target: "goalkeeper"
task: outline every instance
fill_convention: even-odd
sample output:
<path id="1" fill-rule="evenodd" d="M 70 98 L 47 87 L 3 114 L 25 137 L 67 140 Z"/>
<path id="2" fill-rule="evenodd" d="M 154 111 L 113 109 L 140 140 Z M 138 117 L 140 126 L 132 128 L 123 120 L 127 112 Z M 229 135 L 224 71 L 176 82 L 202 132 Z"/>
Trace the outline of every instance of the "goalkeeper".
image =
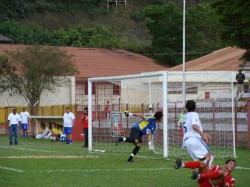
<path id="1" fill-rule="evenodd" d="M 142 144 L 142 139 L 143 135 L 148 135 L 148 140 L 149 148 L 153 149 L 151 141 L 152 139 L 152 135 L 154 132 L 156 128 L 156 122 L 161 122 L 163 115 L 162 111 L 159 111 L 155 113 L 153 117 L 144 117 L 143 115 L 139 114 L 134 114 L 127 111 L 124 113 L 126 117 L 133 116 L 142 118 L 142 120 L 133 125 L 131 129 L 130 137 L 128 138 L 118 138 L 116 143 L 117 143 L 118 146 L 118 142 L 122 142 L 122 141 L 135 144 L 135 147 L 132 152 L 129 158 L 128 157 L 128 162 L 132 162 L 133 159 L 140 149 Z"/>

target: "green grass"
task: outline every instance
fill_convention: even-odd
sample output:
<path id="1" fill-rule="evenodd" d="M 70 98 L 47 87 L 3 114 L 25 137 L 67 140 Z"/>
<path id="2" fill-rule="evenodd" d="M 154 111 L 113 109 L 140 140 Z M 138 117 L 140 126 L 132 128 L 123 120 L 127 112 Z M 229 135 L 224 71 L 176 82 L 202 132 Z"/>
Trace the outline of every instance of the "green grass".
<path id="1" fill-rule="evenodd" d="M 86 186 L 97 187 L 124 186 L 162 187 L 160 186 L 171 187 L 191 187 L 198 186 L 197 182 L 190 179 L 191 170 L 187 169 L 174 170 L 173 167 L 174 160 L 169 160 L 163 159 L 161 155 L 156 155 L 148 151 L 139 152 L 135 158 L 135 162 L 131 163 L 127 163 L 127 159 L 130 153 L 88 153 L 87 149 L 80 147 L 84 144 L 81 142 L 74 142 L 71 146 L 61 142 L 57 143 L 44 140 L 38 140 L 30 138 L 26 139 L 19 137 L 19 144 L 10 146 L 7 136 L 0 136 L 0 177 L 1 175 L 0 185 L 5 187 L 12 186 Z M 233 174 L 237 182 L 235 186 L 240 187 L 248 186 L 250 171 L 250 150 L 239 148 L 237 151 L 237 167 Z M 223 166 L 225 159 L 219 159 L 215 158 L 213 164 L 218 164 Z M 131 144 L 131 151 L 133 147 Z"/>

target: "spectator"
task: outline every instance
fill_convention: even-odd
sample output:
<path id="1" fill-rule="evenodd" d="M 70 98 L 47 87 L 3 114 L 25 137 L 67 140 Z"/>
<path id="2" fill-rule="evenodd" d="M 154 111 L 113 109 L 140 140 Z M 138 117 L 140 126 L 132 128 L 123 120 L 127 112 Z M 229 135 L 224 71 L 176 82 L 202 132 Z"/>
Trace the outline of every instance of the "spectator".
<path id="1" fill-rule="evenodd" d="M 84 142 L 85 142 L 83 147 L 88 147 L 88 107 L 86 107 L 84 108 L 84 112 L 82 116 L 83 131 L 85 140 Z"/>
<path id="2" fill-rule="evenodd" d="M 29 112 L 27 112 L 25 107 L 23 107 L 23 110 L 20 114 L 22 122 L 22 127 L 21 125 L 23 132 L 23 137 L 28 137 L 28 129 L 29 117 L 29 115 L 30 117 Z"/>
<path id="3" fill-rule="evenodd" d="M 69 106 L 68 108 L 67 106 L 66 111 L 63 118 L 64 122 L 64 131 L 66 135 L 66 143 L 68 144 L 72 144 L 72 129 L 74 126 L 75 119 L 75 115 L 71 112 Z"/>
<path id="4" fill-rule="evenodd" d="M 46 133 L 45 125 L 42 121 L 41 124 L 41 126 L 36 136 L 37 139 L 40 139 L 45 137 Z"/>
<path id="5" fill-rule="evenodd" d="M 110 102 L 108 100 L 105 106 L 104 113 L 105 111 L 105 117 L 106 119 L 110 119 L 110 104 L 109 106 Z"/>
<path id="6" fill-rule="evenodd" d="M 12 145 L 12 141 L 13 135 L 14 133 L 15 141 L 15 145 L 19 144 L 18 143 L 18 127 L 21 123 L 21 119 L 20 115 L 16 113 L 16 108 L 13 108 L 12 110 L 12 114 L 11 112 L 8 117 L 9 127 L 9 135 L 10 145 Z"/>
<path id="7" fill-rule="evenodd" d="M 59 134 L 62 134 L 64 132 L 63 125 L 59 125 Z"/>
<path id="8" fill-rule="evenodd" d="M 237 97 L 235 98 L 238 98 L 240 92 L 244 92 L 244 84 L 245 76 L 242 72 L 242 70 L 239 70 L 239 72 L 236 76 L 237 84 Z M 241 94 L 241 98 L 242 100 L 242 96 Z"/>
<path id="9" fill-rule="evenodd" d="M 60 141 L 61 135 L 63 130 L 63 126 L 58 124 L 57 125 L 57 131 L 56 140 L 59 141 Z"/>
<path id="10" fill-rule="evenodd" d="M 52 128 L 52 132 L 51 139 L 53 140 L 57 140 L 57 139 L 59 132 L 59 124 L 53 123 L 51 124 L 53 124 Z"/>
<path id="11" fill-rule="evenodd" d="M 60 138 L 57 140 L 63 140 L 62 136 L 65 137 L 66 137 L 64 133 L 63 125 L 59 125 L 59 134 L 58 138 Z"/>
<path id="12" fill-rule="evenodd" d="M 52 133 L 52 123 L 49 123 L 49 127 L 46 131 L 45 137 L 43 138 L 48 139 L 51 137 Z"/>

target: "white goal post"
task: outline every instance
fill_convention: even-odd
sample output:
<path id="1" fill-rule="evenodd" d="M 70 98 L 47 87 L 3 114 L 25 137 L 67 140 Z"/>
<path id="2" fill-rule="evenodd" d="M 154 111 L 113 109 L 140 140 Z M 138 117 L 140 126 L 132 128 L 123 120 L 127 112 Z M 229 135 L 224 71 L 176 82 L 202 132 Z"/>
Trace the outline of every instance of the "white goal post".
<path id="1" fill-rule="evenodd" d="M 142 113 L 145 115 L 152 115 L 159 110 L 163 111 L 163 118 L 162 123 L 157 124 L 157 129 L 153 136 L 154 152 L 163 155 L 164 158 L 181 156 L 184 157 L 189 156 L 185 148 L 182 147 L 182 130 L 177 124 L 183 105 L 183 72 L 177 72 L 159 71 L 161 72 L 152 72 L 133 75 L 105 77 L 88 78 L 88 100 L 89 132 L 88 151 L 125 152 L 131 152 L 131 145 L 125 143 L 118 146 L 115 145 L 115 138 L 119 136 L 129 136 L 130 130 L 132 125 L 141 119 L 133 117 L 126 118 L 122 113 L 127 110 L 134 113 Z M 212 140 L 208 144 L 214 156 L 219 157 L 236 157 L 235 146 L 234 113 L 234 99 L 233 74 L 230 72 L 185 72 L 185 96 L 186 100 L 192 99 L 196 101 L 197 105 L 196 110 L 200 116 L 204 131 L 208 132 L 212 136 Z M 107 100 L 110 105 L 109 117 L 107 118 L 105 107 Z M 149 151 L 147 146 L 143 146 L 140 151 Z M 148 104 L 153 105 L 153 108 L 148 108 Z M 147 145 L 145 138 L 142 143 Z M 114 129 L 119 131 L 114 133 Z"/>

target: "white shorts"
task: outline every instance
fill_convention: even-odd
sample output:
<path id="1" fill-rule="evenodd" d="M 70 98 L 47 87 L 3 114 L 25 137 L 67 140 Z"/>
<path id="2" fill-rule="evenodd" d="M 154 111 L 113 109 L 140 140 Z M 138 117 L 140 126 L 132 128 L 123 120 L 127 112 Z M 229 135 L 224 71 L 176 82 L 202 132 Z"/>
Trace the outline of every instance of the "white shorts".
<path id="1" fill-rule="evenodd" d="M 210 151 L 207 145 L 199 138 L 194 137 L 190 137 L 185 140 L 184 139 L 184 144 L 193 160 L 196 161 L 203 158 L 208 154 L 206 153 L 210 153 Z"/>
<path id="2" fill-rule="evenodd" d="M 237 92 L 241 92 L 244 91 L 244 84 L 238 84 L 237 87 Z"/>

